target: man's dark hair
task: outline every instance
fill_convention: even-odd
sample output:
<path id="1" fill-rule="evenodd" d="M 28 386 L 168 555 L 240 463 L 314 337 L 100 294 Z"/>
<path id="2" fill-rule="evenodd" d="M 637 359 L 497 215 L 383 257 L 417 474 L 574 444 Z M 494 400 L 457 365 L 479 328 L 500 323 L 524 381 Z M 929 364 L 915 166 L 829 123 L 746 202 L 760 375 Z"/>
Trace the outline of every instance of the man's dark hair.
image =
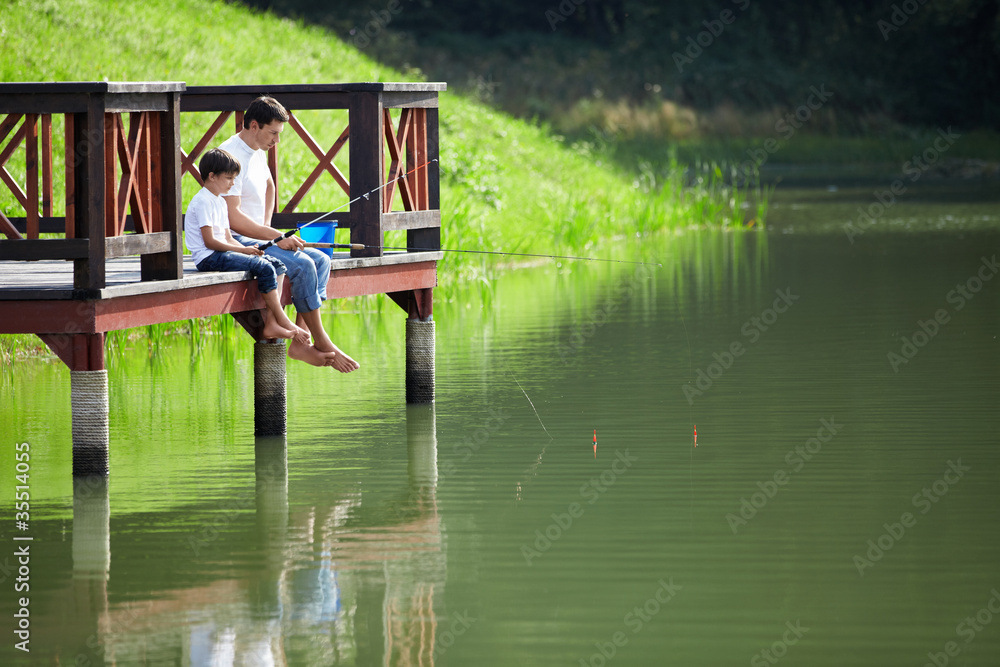
<path id="1" fill-rule="evenodd" d="M 199 162 L 199 169 L 201 177 L 203 181 L 207 180 L 210 173 L 214 173 L 219 175 L 232 174 L 239 174 L 241 169 L 240 164 L 231 154 L 224 150 L 219 148 L 215 148 L 206 152 Z"/>
<path id="2" fill-rule="evenodd" d="M 256 121 L 259 127 L 263 127 L 274 121 L 279 121 L 283 123 L 288 122 L 289 118 L 288 112 L 278 101 L 271 97 L 267 96 L 261 96 L 251 102 L 245 111 L 243 123 L 245 127 L 249 128 L 251 122 Z"/>

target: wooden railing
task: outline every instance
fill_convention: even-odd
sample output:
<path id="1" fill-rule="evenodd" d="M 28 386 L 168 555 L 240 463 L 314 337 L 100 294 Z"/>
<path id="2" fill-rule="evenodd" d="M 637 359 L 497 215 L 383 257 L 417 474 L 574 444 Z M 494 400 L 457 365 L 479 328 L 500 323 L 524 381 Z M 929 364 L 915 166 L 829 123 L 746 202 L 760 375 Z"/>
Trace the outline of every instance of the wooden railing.
<path id="1" fill-rule="evenodd" d="M 281 143 L 269 152 L 269 163 L 278 191 L 271 225 L 284 230 L 328 211 L 305 211 L 298 209 L 308 192 L 328 175 L 352 203 L 334 216 L 340 228 L 350 228 L 351 241 L 372 247 L 351 252 L 355 256 L 380 256 L 385 231 L 407 230 L 407 247 L 440 248 L 440 210 L 437 97 L 444 83 L 379 83 L 259 86 L 188 86 L 178 82 L 112 83 L 0 83 L 0 181 L 25 215 L 0 210 L 0 260 L 66 259 L 74 261 L 74 286 L 84 298 L 106 285 L 104 259 L 140 254 L 142 280 L 176 279 L 182 277 L 181 188 L 185 174 L 199 180 L 196 162 L 232 116 L 236 131 L 241 130 L 243 109 L 259 94 L 274 95 L 292 114 L 288 127 L 316 159 L 316 165 L 301 182 L 293 182 L 279 171 L 278 149 L 291 138 L 286 130 Z M 325 150 L 306 128 L 296 112 L 321 109 L 347 111 L 347 123 L 332 146 Z M 52 118 L 61 114 L 65 117 L 65 216 L 54 216 Z M 180 140 L 181 113 L 214 112 L 218 114 L 196 141 Z M 22 143 L 24 147 L 24 187 L 6 167 Z M 333 161 L 346 144 L 350 166 L 346 177 Z M 63 238 L 39 239 L 39 233 L 61 234 Z M 392 109 L 400 109 L 394 128 Z M 392 210 L 397 199 L 403 210 Z"/>
<path id="2" fill-rule="evenodd" d="M 74 286 L 83 295 L 105 286 L 105 258 L 140 254 L 142 280 L 173 279 L 181 276 L 180 209 L 180 162 L 178 157 L 180 96 L 186 85 L 178 82 L 127 83 L 89 82 L 81 83 L 0 83 L 0 114 L 6 114 L 0 124 L 0 156 L 0 179 L 25 211 L 22 219 L 0 210 L 0 230 L 9 240 L 0 242 L 0 260 L 66 259 L 74 261 Z M 52 116 L 64 116 L 65 216 L 53 217 L 53 181 Z M 25 185 L 24 190 L 6 167 L 20 144 L 25 144 Z M 136 233 L 124 235 L 129 209 Z M 39 239 L 40 232 L 63 234 L 61 239 Z"/>
<path id="3" fill-rule="evenodd" d="M 184 173 L 198 179 L 195 163 L 230 117 L 234 116 L 234 131 L 242 129 L 242 112 L 252 100 L 263 93 L 275 98 L 292 113 L 280 143 L 269 151 L 269 164 L 278 190 L 271 225 L 285 230 L 329 211 L 306 211 L 298 209 L 305 196 L 324 175 L 329 176 L 353 203 L 346 209 L 332 216 L 341 228 L 351 229 L 351 242 L 375 247 L 352 251 L 352 256 L 380 256 L 385 231 L 407 230 L 407 247 L 440 248 L 440 204 L 438 146 L 438 93 L 446 88 L 442 83 L 357 83 L 260 86 L 189 86 L 181 101 L 181 112 L 215 112 L 219 114 L 183 157 Z M 309 110 L 347 110 L 347 124 L 329 149 L 323 149 L 296 113 Z M 295 139 L 301 141 L 316 160 L 316 165 L 301 182 L 292 182 L 279 171 L 278 151 Z M 347 144 L 350 173 L 345 177 L 333 160 Z M 403 211 L 391 210 L 398 189 Z M 390 109 L 401 109 L 396 129 L 393 125 Z"/>

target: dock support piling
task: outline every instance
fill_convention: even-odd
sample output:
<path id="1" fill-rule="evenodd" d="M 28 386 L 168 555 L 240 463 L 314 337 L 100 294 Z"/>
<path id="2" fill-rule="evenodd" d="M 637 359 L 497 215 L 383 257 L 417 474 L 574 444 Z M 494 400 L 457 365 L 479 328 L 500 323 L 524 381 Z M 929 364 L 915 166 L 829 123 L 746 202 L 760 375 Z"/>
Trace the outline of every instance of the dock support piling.
<path id="1" fill-rule="evenodd" d="M 433 403 L 435 399 L 435 322 L 430 318 L 424 320 L 409 317 L 406 321 L 406 367 L 405 371 L 406 393 L 406 402 L 412 404 Z"/>
<path id="2" fill-rule="evenodd" d="M 71 382 L 72 435 L 73 445 L 73 476 L 99 475 L 104 476 L 109 475 L 109 428 L 108 387 L 107 370 L 78 370 L 70 372 Z"/>
<path id="3" fill-rule="evenodd" d="M 284 342 L 257 341 L 254 347 L 254 381 L 255 435 L 260 436 L 282 435 L 286 433 L 286 346 Z"/>

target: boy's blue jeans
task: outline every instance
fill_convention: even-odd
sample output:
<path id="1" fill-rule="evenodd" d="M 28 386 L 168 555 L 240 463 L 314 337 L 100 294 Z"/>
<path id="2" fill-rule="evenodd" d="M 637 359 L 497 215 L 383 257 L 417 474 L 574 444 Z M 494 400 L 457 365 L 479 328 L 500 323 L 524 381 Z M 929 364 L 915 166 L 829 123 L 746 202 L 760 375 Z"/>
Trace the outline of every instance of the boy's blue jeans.
<path id="1" fill-rule="evenodd" d="M 286 273 L 285 265 L 279 260 L 273 257 L 248 255 L 229 251 L 216 251 L 195 265 L 199 271 L 249 271 L 258 281 L 258 287 L 261 294 L 266 294 L 277 288 L 277 277 Z"/>
<path id="2" fill-rule="evenodd" d="M 318 309 L 327 297 L 327 285 L 330 275 L 331 260 L 329 256 L 316 248 L 306 248 L 295 252 L 284 250 L 276 246 L 271 246 L 265 252 L 265 257 L 274 257 L 287 267 L 288 277 L 291 283 L 291 300 L 298 312 L 305 313 Z M 233 233 L 236 241 L 246 246 L 252 246 L 260 241 Z"/>

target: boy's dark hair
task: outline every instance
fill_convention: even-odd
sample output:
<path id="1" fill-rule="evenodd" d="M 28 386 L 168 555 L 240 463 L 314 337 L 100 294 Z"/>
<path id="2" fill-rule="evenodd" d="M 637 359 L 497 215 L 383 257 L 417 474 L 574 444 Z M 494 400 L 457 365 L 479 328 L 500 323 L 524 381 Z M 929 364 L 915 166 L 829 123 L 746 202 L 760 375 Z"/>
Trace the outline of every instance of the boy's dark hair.
<path id="1" fill-rule="evenodd" d="M 279 121 L 283 123 L 288 122 L 289 118 L 288 112 L 278 101 L 271 97 L 267 96 L 261 96 L 251 102 L 245 111 L 243 123 L 245 127 L 249 128 L 251 122 L 256 121 L 259 127 L 263 127 L 274 121 Z"/>
<path id="2" fill-rule="evenodd" d="M 213 148 L 205 153 L 199 163 L 199 169 L 201 177 L 203 181 L 207 180 L 210 173 L 222 175 L 227 174 L 239 174 L 241 169 L 240 164 L 231 154 L 224 150 L 219 148 Z"/>

